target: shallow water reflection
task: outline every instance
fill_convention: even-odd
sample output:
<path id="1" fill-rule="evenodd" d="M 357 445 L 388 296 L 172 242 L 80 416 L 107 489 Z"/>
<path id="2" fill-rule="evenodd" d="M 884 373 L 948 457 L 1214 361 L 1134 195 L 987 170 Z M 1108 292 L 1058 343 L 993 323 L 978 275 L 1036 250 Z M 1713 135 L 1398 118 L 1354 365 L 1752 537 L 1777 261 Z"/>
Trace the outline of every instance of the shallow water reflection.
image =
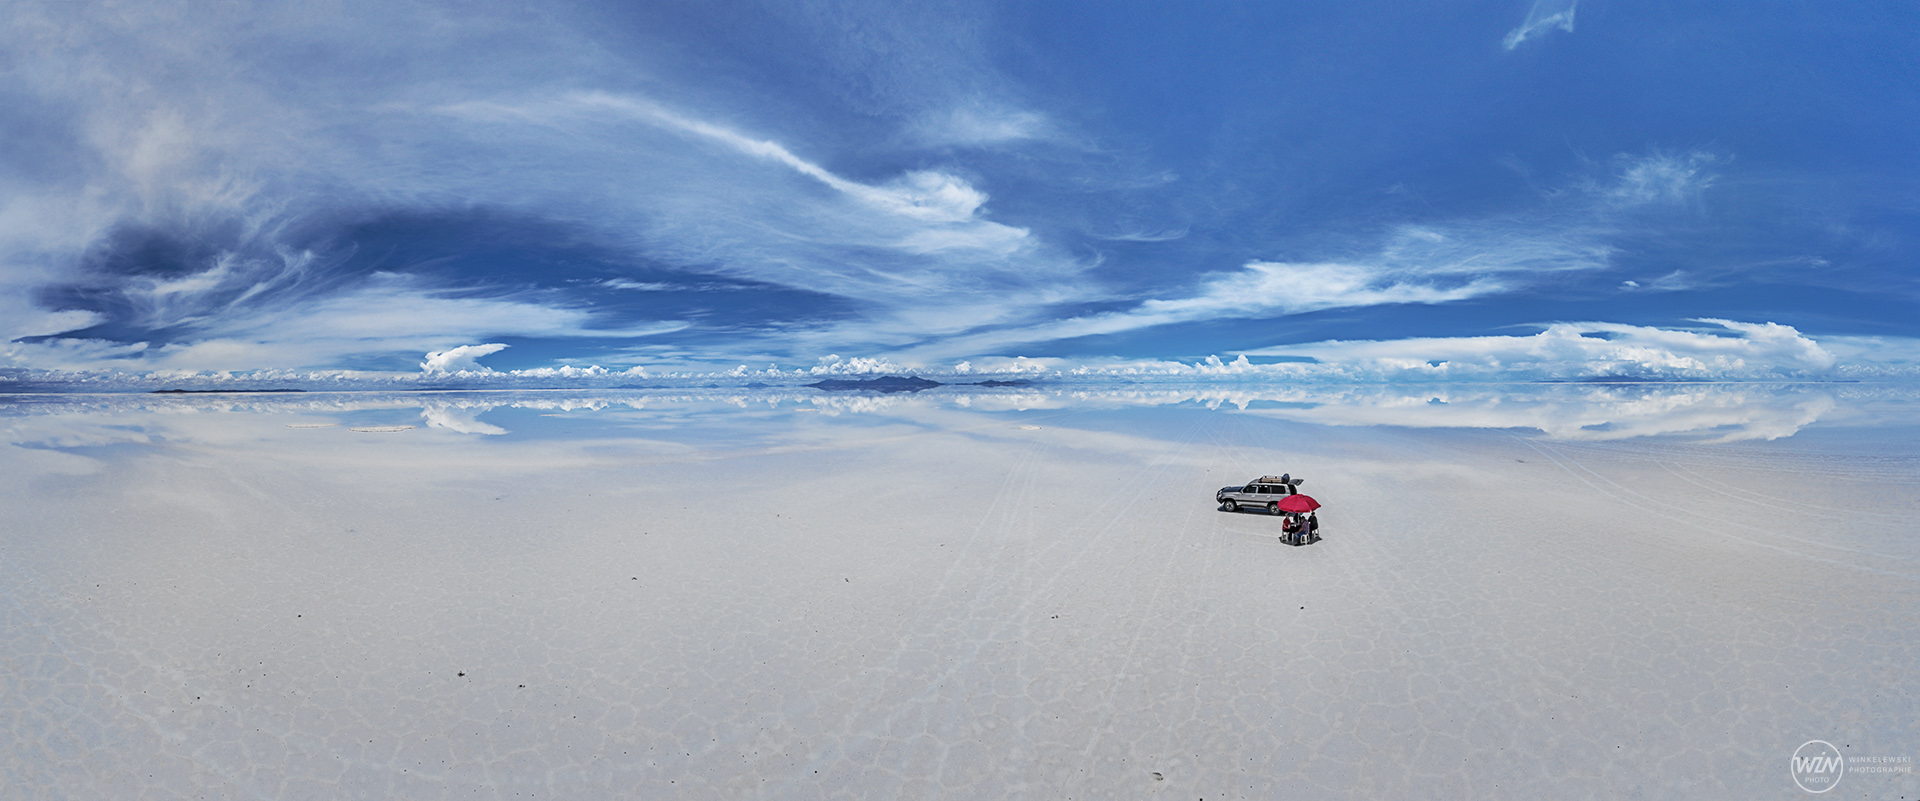
<path id="1" fill-rule="evenodd" d="M 1815 425 L 1878 426 L 1920 423 L 1920 388 L 1899 385 L 1779 384 L 1561 384 L 1392 386 L 1378 385 L 1301 386 L 1040 384 L 1017 388 L 945 387 L 918 393 L 827 392 L 801 387 L 640 390 L 289 393 L 178 395 L 0 395 L 0 417 L 88 416 L 145 413 L 161 415 L 241 413 L 336 417 L 348 426 L 402 425 L 477 436 L 583 434 L 549 421 L 555 418 L 620 425 L 675 424 L 694 436 L 714 429 L 796 412 L 817 412 L 825 416 L 906 420 L 941 411 L 984 413 L 1112 410 L 1187 406 L 1329 426 L 1531 430 L 1554 440 L 1599 441 L 1664 435 L 1719 442 L 1780 439 Z"/>

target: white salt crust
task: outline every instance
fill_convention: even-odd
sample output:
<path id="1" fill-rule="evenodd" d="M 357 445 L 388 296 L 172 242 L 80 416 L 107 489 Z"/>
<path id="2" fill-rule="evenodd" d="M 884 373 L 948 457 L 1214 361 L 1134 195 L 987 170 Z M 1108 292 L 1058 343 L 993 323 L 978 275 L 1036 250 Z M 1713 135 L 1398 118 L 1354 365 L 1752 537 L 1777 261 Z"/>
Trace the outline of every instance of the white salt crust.
<path id="1" fill-rule="evenodd" d="M 589 436 L 480 436 L 437 427 L 377 438 L 285 427 L 321 421 L 278 414 L 76 414 L 12 419 L 0 475 L 0 798 L 1165 798 L 1382 797 L 1722 798 L 1791 796 L 1787 757 L 1813 737 L 1871 756 L 1914 755 L 1920 654 L 1914 451 L 1898 442 L 1698 444 L 1669 440 L 1563 441 L 1523 432 L 1318 427 L 1229 410 L 991 413 L 905 403 L 876 418 L 781 414 L 726 424 L 672 409 L 609 419 Z M 1278 518 L 1217 510 L 1214 489 L 1276 470 L 1302 475 L 1324 508 L 1325 541 L 1298 549 L 1278 543 Z M 1848 776 L 1833 797 L 1913 795 L 1911 775 Z"/>

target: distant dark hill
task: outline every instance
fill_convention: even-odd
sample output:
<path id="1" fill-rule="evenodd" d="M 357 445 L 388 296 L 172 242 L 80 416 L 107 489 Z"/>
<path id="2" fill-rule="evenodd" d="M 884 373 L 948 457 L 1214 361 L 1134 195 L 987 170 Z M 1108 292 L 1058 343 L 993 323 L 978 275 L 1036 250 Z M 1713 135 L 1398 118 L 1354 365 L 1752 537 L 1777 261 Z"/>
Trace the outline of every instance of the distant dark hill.
<path id="1" fill-rule="evenodd" d="M 1653 383 L 1699 383 L 1694 381 L 1661 377 L 1647 377 L 1620 375 L 1599 375 L 1570 379 L 1541 379 L 1530 382 L 1537 384 L 1630 384 Z"/>
<path id="2" fill-rule="evenodd" d="M 219 394 L 242 393 L 279 393 L 302 392 L 306 390 L 286 388 L 288 389 L 223 389 L 201 390 L 175 389 L 153 390 L 150 394 Z"/>
<path id="3" fill-rule="evenodd" d="M 974 382 L 974 386 L 993 387 L 1030 386 L 1033 382 L 1022 380 L 985 380 L 987 381 Z"/>
<path id="4" fill-rule="evenodd" d="M 1584 377 L 1577 380 L 1582 383 L 1619 384 L 1626 383 L 1677 383 L 1685 381 L 1662 377 L 1650 377 L 1613 374 Z"/>
<path id="5" fill-rule="evenodd" d="M 805 385 L 825 391 L 874 391 L 886 393 L 905 392 L 915 392 L 943 385 L 943 383 L 917 377 L 883 376 L 867 380 L 829 379 Z"/>

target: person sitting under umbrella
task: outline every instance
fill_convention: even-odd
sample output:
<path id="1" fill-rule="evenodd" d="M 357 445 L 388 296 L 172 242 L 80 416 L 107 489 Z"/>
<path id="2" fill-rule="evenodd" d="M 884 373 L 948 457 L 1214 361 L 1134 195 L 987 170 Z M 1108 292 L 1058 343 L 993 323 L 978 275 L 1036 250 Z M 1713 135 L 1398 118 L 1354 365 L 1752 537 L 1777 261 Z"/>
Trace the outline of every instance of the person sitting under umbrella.
<path id="1" fill-rule="evenodd" d="M 1301 520 L 1301 515 L 1312 513 L 1322 505 L 1318 501 L 1307 495 L 1295 494 L 1281 499 L 1275 504 L 1277 511 L 1289 513 L 1289 521 L 1283 525 L 1283 532 L 1290 530 L 1308 533 L 1317 528 L 1317 516 L 1307 520 Z"/>

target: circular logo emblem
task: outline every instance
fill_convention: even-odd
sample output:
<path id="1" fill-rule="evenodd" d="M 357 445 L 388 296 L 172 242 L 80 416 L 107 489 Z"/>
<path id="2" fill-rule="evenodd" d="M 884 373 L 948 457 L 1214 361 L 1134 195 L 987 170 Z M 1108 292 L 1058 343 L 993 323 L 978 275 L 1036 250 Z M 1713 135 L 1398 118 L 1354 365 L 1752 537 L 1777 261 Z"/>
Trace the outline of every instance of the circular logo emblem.
<path id="1" fill-rule="evenodd" d="M 1791 775 L 1797 786 L 1809 793 L 1823 793 L 1831 790 L 1837 785 L 1845 771 L 1845 761 L 1836 747 L 1824 740 L 1811 740 L 1798 747 L 1791 759 Z"/>

